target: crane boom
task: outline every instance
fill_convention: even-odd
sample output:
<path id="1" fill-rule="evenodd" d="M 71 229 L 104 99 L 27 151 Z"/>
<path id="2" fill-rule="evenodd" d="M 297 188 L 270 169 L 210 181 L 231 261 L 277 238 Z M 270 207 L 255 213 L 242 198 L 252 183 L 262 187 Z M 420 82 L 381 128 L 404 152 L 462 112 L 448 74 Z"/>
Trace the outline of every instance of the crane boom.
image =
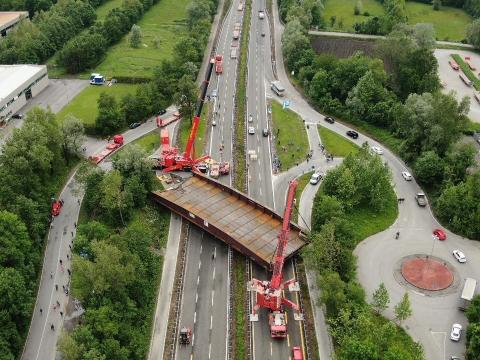
<path id="1" fill-rule="evenodd" d="M 282 229 L 278 237 L 278 244 L 277 249 L 275 254 L 273 271 L 272 278 L 269 286 L 273 289 L 279 288 L 282 282 L 283 276 L 283 269 L 285 258 L 285 251 L 288 243 L 288 239 L 290 227 L 291 216 L 295 199 L 295 193 L 298 183 L 296 180 L 292 180 L 289 185 L 284 213 L 283 218 Z"/>
<path id="2" fill-rule="evenodd" d="M 196 110 L 191 130 L 185 150 L 184 157 L 189 160 L 193 160 L 194 155 L 192 152 L 197 133 L 200 120 L 200 117 L 203 107 L 209 82 L 211 77 L 212 71 L 214 64 L 214 59 L 212 59 L 208 65 L 205 79 L 202 84 L 200 91 L 200 95 L 197 101 Z"/>

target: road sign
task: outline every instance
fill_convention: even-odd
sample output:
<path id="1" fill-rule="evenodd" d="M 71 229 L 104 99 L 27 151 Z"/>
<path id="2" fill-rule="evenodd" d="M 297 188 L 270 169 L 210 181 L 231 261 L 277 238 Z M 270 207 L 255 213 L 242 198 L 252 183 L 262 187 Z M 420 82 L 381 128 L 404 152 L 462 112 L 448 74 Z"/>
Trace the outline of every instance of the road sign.
<path id="1" fill-rule="evenodd" d="M 288 109 L 290 105 L 290 101 L 288 100 L 284 100 L 283 103 L 283 109 Z"/>

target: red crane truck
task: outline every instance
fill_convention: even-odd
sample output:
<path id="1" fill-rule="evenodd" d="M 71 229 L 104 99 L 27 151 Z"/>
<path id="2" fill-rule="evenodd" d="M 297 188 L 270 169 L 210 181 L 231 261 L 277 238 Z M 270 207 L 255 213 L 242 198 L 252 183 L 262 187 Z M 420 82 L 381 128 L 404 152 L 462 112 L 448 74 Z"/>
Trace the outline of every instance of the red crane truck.
<path id="1" fill-rule="evenodd" d="M 222 59 L 223 61 L 223 56 L 218 54 L 215 57 L 215 70 L 216 74 L 222 74 L 223 70 Z"/>
<path id="2" fill-rule="evenodd" d="M 96 164 L 98 164 L 122 146 L 124 142 L 124 139 L 122 135 L 115 135 L 113 138 L 113 143 L 111 143 L 107 144 L 106 148 L 103 150 L 98 154 L 89 157 L 90 161 L 91 161 Z"/>
<path id="3" fill-rule="evenodd" d="M 270 281 L 260 280 L 253 278 L 249 285 L 250 290 L 256 291 L 256 302 L 251 319 L 258 319 L 256 312 L 261 308 L 266 308 L 270 310 L 269 317 L 270 332 L 272 338 L 283 338 L 287 336 L 287 327 L 284 306 L 287 306 L 299 312 L 299 306 L 283 296 L 284 288 L 296 282 L 294 278 L 283 283 L 283 268 L 285 260 L 285 252 L 288 242 L 290 227 L 291 216 L 295 198 L 295 192 L 298 185 L 298 181 L 292 180 L 289 185 L 281 232 L 278 236 L 278 243 L 273 262 L 273 273 Z"/>

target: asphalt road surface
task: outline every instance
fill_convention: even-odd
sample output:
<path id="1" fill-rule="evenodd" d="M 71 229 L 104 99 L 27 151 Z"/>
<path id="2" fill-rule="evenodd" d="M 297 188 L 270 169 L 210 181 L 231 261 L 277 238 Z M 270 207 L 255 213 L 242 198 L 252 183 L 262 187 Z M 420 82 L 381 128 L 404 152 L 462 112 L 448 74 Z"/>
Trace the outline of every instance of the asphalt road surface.
<path id="1" fill-rule="evenodd" d="M 188 240 L 184 288 L 180 312 L 179 328 L 187 326 L 193 329 L 192 346 L 179 346 L 177 338 L 176 359 L 226 359 L 228 350 L 228 336 L 230 328 L 228 319 L 229 303 L 229 250 L 228 246 L 205 233 L 192 226 Z M 208 153 L 214 160 L 233 162 L 233 129 L 237 66 L 237 59 L 230 58 L 230 50 L 233 43 L 238 50 L 239 40 L 233 40 L 234 23 L 242 23 L 243 13 L 236 10 L 240 0 L 234 0 L 224 19 L 216 46 L 216 54 L 223 54 L 223 74 L 216 74 L 214 69 L 207 93 L 210 97 L 210 105 L 213 110 L 213 119 L 216 125 L 209 121 L 207 125 L 209 137 Z M 231 175 L 221 176 L 218 180 L 227 185 L 232 186 Z"/>

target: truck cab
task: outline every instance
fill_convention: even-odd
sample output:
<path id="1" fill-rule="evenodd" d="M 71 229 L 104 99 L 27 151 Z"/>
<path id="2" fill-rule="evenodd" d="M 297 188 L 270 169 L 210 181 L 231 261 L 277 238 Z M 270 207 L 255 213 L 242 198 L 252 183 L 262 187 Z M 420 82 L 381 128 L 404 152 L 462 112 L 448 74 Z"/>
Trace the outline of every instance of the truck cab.
<path id="1" fill-rule="evenodd" d="M 92 73 L 90 77 L 90 84 L 93 85 L 103 85 L 105 81 L 105 80 L 103 76 L 97 73 Z"/>
<path id="2" fill-rule="evenodd" d="M 271 337 L 274 338 L 285 338 L 287 335 L 287 327 L 286 322 L 285 313 L 280 311 L 273 311 L 273 312 L 269 314 L 269 321 L 271 333 Z"/>

